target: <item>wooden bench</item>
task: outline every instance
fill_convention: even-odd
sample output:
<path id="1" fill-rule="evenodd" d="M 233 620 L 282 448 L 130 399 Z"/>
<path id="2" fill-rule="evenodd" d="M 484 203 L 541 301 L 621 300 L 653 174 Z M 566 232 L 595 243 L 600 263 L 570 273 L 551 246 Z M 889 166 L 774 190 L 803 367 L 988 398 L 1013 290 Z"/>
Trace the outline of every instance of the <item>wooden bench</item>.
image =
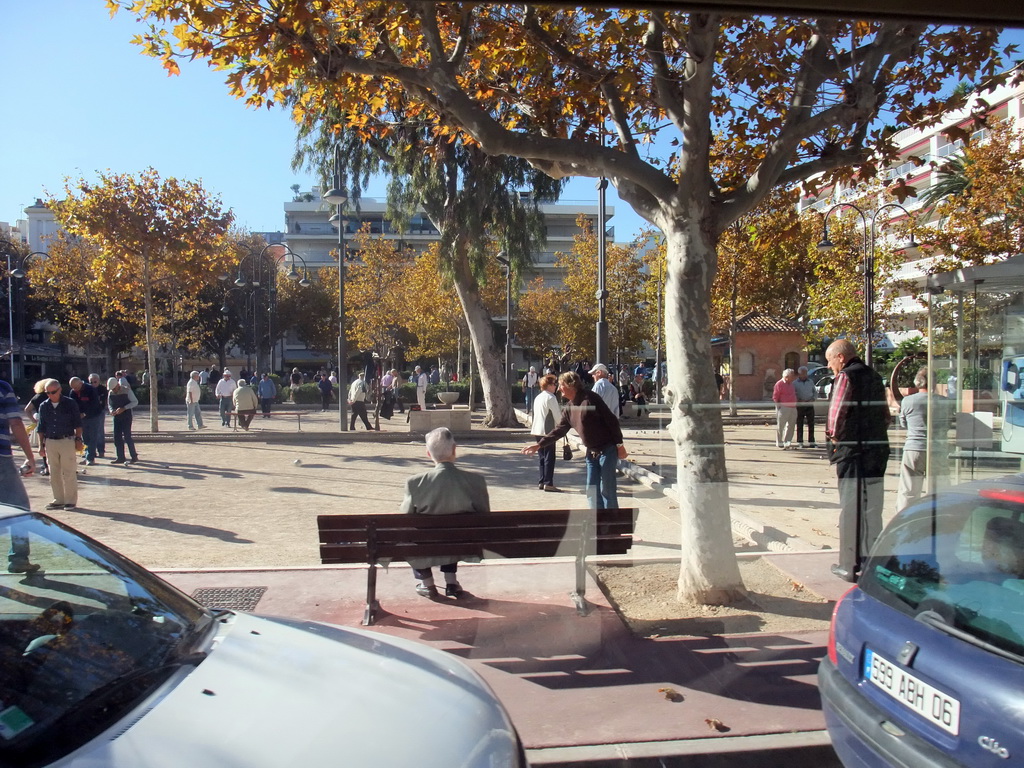
<path id="1" fill-rule="evenodd" d="M 310 412 L 304 411 L 279 411 L 271 410 L 270 417 L 283 416 L 293 416 L 297 417 L 298 429 L 301 433 L 301 418 Z M 238 412 L 231 411 L 227 413 L 232 419 L 232 427 L 235 432 L 238 428 Z M 257 410 L 253 420 L 254 422 L 263 417 L 262 410 Z"/>
<path id="2" fill-rule="evenodd" d="M 615 555 L 627 553 L 632 546 L 636 509 L 580 510 L 506 511 L 447 515 L 374 514 L 319 515 L 317 519 L 321 560 L 324 564 L 368 563 L 366 607 L 362 624 L 371 625 L 380 607 L 376 597 L 377 561 L 406 561 L 410 558 L 441 556 L 478 556 L 483 559 L 575 557 L 575 590 L 569 593 L 580 615 L 587 615 L 589 607 L 585 599 L 585 560 L 588 555 Z"/>

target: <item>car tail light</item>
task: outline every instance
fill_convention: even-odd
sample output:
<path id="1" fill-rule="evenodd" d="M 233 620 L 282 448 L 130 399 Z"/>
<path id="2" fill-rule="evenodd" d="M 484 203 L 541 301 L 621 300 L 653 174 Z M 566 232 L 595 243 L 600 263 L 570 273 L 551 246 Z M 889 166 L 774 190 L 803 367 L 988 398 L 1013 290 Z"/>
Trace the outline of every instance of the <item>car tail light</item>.
<path id="1" fill-rule="evenodd" d="M 854 585 L 847 590 L 837 601 L 832 613 L 828 637 L 827 654 L 829 659 L 833 665 L 838 665 L 835 645 L 836 617 L 841 603 L 858 587 Z"/>
<path id="2" fill-rule="evenodd" d="M 983 489 L 978 494 L 983 498 L 1020 504 L 1024 504 L 1024 491 L 1005 489 Z"/>

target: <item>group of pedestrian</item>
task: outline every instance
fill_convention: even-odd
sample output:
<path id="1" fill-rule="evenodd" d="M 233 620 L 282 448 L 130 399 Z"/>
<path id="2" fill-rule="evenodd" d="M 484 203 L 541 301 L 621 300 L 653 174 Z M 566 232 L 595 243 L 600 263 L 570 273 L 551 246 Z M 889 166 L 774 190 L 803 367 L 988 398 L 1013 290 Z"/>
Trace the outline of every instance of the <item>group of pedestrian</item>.
<path id="1" fill-rule="evenodd" d="M 78 503 L 78 465 L 94 466 L 99 458 L 106 458 L 106 416 L 111 414 L 115 456 L 111 464 L 134 464 L 139 460 L 132 434 L 132 411 L 139 403 L 129 383 L 127 371 L 119 371 L 103 385 L 98 374 L 90 374 L 87 381 L 77 377 L 69 378 L 67 393 L 57 379 L 49 378 L 39 380 L 34 387 L 34 394 L 23 410 L 17 412 L 17 420 L 21 424 L 21 413 L 27 415 L 32 421 L 30 449 L 26 451 L 27 461 L 20 470 L 27 475 L 34 474 L 36 460 L 31 444 L 36 446 L 42 463 L 41 474 L 48 476 L 53 497 L 46 509 L 74 510 Z M 13 434 L 17 437 L 20 430 L 13 425 Z M 4 394 L 8 402 L 13 395 L 12 389 L 10 395 Z M 0 455 L 4 455 L 0 439 Z"/>
<path id="2" fill-rule="evenodd" d="M 230 369 L 224 369 L 214 389 L 214 393 L 218 400 L 218 410 L 222 427 L 230 427 L 232 413 L 237 419 L 238 425 L 244 430 L 248 431 L 259 407 L 264 419 L 271 418 L 273 404 L 278 394 L 277 386 L 268 373 L 263 373 L 258 378 L 254 372 L 249 378 L 241 375 L 235 380 Z M 202 392 L 202 372 L 192 371 L 186 386 L 185 396 L 188 430 L 204 429 L 200 403 Z"/>
<path id="3" fill-rule="evenodd" d="M 570 429 L 575 429 L 584 447 L 586 471 L 585 492 L 593 508 L 618 508 L 616 472 L 618 461 L 627 457 L 618 416 L 612 410 L 597 388 L 587 389 L 576 371 L 566 371 L 557 378 L 558 389 L 566 401 L 564 408 L 560 408 L 554 395 L 556 381 L 554 376 L 549 374 L 540 379 L 541 392 L 535 400 L 531 432 L 537 439 L 537 443 L 522 448 L 522 453 L 529 455 L 536 453 L 540 455 L 540 468 L 539 489 L 547 491 L 558 491 L 553 482 L 555 447 L 560 439 L 565 438 Z M 548 429 L 553 420 L 558 423 Z M 595 370 L 605 366 L 599 364 Z"/>
<path id="4" fill-rule="evenodd" d="M 627 458 L 617 415 L 613 413 L 601 395 L 587 388 L 576 372 L 568 371 L 558 376 L 546 374 L 536 379 L 537 394 L 533 399 L 533 420 L 531 431 L 537 443 L 521 448 L 523 455 L 538 454 L 540 462 L 539 489 L 558 492 L 553 483 L 555 448 L 571 428 L 576 430 L 585 448 L 586 475 L 585 492 L 593 508 L 618 508 L 616 473 L 618 460 Z M 456 444 L 448 428 L 439 428 L 426 435 L 427 454 L 435 463 L 435 469 L 409 478 L 400 512 L 410 514 L 443 514 L 490 511 L 489 498 L 485 478 L 455 467 Z M 460 599 L 469 595 L 456 578 L 458 560 L 475 561 L 478 557 L 453 557 L 448 556 L 408 560 L 416 580 L 415 592 L 434 601 L 442 598 L 434 581 L 432 567 L 439 566 L 445 580 L 445 596 Z M 555 396 L 556 386 L 567 402 L 563 409 Z"/>
<path id="5" fill-rule="evenodd" d="M 840 506 L 839 562 L 832 566 L 834 575 L 855 582 L 867 551 L 880 532 L 884 472 L 889 458 L 888 430 L 890 415 L 882 378 L 859 358 L 853 344 L 841 339 L 828 346 L 825 357 L 834 377 L 824 432 L 829 461 L 836 467 Z M 585 449 L 585 492 L 592 508 L 618 508 L 616 465 L 628 457 L 619 420 L 619 395 L 606 365 L 598 363 L 587 370 L 594 383 L 589 389 L 577 370 L 539 375 L 533 366 L 523 380 L 532 418 L 530 432 L 536 442 L 521 449 L 522 454 L 539 456 L 538 489 L 558 493 L 554 480 L 556 446 L 574 429 Z M 113 416 L 114 465 L 139 461 L 131 433 L 132 410 L 139 404 L 124 370 L 102 383 L 97 374 L 69 379 L 67 395 L 57 379 L 42 379 L 25 411 L 35 423 L 34 438 L 54 495 L 46 509 L 74 510 L 78 504 L 77 464 L 91 465 L 105 455 L 105 417 Z M 401 512 L 429 514 L 490 510 L 485 480 L 455 467 L 456 443 L 447 428 L 428 433 L 426 447 L 435 469 L 408 479 Z M 901 467 L 898 510 L 920 498 L 924 482 L 929 408 L 935 408 L 927 368 L 920 369 L 914 380 L 919 393 L 903 398 L 899 421 L 908 431 Z M 786 369 L 772 392 L 777 408 L 776 447 L 790 449 L 804 446 L 803 431 L 807 430 L 808 445 L 815 448 L 814 389 L 806 367 Z M 0 500 L 27 508 L 28 500 L 13 460 L 12 441 L 16 441 L 27 457 L 19 472 L 30 476 L 36 469 L 35 452 L 10 385 L 0 380 Z M 261 404 L 266 419 L 278 389 L 268 374 L 236 381 L 226 368 L 215 385 L 222 425 L 229 426 L 232 412 L 247 431 Z M 417 593 L 433 599 L 440 597 L 430 567 L 440 565 L 445 578 L 445 596 L 458 598 L 466 594 L 456 579 L 457 567 L 450 556 L 413 562 Z M 204 373 L 211 384 L 209 369 L 191 372 L 185 394 L 189 430 L 204 428 L 200 406 Z M 351 430 L 359 419 L 371 430 L 366 408 L 371 392 L 363 371 L 350 384 L 347 396 L 352 411 Z M 382 402 L 400 405 L 401 376 L 394 368 L 380 378 Z M 20 573 L 31 567 L 24 548 L 13 541 L 7 569 Z M 425 392 L 433 374 L 416 365 L 413 375 L 419 407 L 425 409 Z M 321 372 L 316 385 L 330 394 L 338 384 L 337 375 Z M 948 412 L 932 410 L 937 430 L 948 428 Z M 643 396 L 643 372 L 635 373 L 631 396 Z"/>
<path id="6" fill-rule="evenodd" d="M 785 450 L 804 448 L 804 429 L 806 428 L 808 441 L 807 446 L 813 449 L 817 447 L 814 434 L 816 389 L 813 381 L 809 377 L 807 366 L 801 366 L 797 369 L 787 368 L 774 386 L 772 398 L 776 405 L 776 447 Z"/>

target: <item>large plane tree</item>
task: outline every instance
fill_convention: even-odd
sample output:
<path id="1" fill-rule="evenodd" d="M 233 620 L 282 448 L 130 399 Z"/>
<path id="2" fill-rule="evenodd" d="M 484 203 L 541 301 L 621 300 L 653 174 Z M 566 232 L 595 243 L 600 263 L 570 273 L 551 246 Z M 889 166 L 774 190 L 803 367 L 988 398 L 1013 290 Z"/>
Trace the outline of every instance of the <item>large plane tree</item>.
<path id="1" fill-rule="evenodd" d="M 340 103 L 352 127 L 372 138 L 389 127 L 374 116 L 399 110 L 413 118 L 419 113 L 439 133 L 467 138 L 489 154 L 522 157 L 552 177 L 605 176 L 634 210 L 661 230 L 667 243 L 666 328 L 671 433 L 676 447 L 682 536 L 679 599 L 728 604 L 744 591 L 732 547 L 722 423 L 713 405 L 717 400 L 710 353 L 710 294 L 717 267 L 717 244 L 724 230 L 777 187 L 875 174 L 893 153 L 891 126 L 928 123 L 963 98 L 949 85 L 962 77 L 985 85 L 1003 68 L 996 29 L 936 27 L 917 22 L 750 17 L 722 13 L 501 4 L 332 0 L 108 0 L 154 22 L 152 30 L 136 41 L 173 72 L 179 57 L 200 57 L 225 70 L 230 92 L 256 106 L 286 101 L 298 82 L 306 89 L 293 108 L 297 119 L 326 103 Z"/>

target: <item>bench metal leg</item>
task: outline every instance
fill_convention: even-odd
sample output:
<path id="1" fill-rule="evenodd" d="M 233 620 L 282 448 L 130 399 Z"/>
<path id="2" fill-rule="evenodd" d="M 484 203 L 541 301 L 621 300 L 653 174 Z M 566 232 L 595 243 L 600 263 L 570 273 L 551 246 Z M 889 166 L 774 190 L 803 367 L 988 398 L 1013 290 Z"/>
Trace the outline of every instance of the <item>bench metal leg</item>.
<path id="1" fill-rule="evenodd" d="M 569 594 L 577 610 L 579 616 L 586 616 L 589 614 L 591 606 L 590 605 L 581 592 L 574 591 Z"/>
<path id="2" fill-rule="evenodd" d="M 373 624 L 377 613 L 380 607 L 375 595 L 377 575 L 377 569 L 375 563 L 370 563 L 368 567 L 367 580 L 367 592 L 366 605 L 362 625 L 369 626 Z"/>
<path id="3" fill-rule="evenodd" d="M 301 432 L 301 414 L 298 414 L 297 417 L 298 425 L 298 429 L 297 431 Z"/>
<path id="4" fill-rule="evenodd" d="M 574 591 L 569 594 L 577 609 L 578 614 L 582 616 L 588 615 L 591 605 L 585 600 L 586 572 L 585 560 L 588 544 L 590 529 L 589 521 L 585 521 L 582 530 L 575 565 L 576 582 Z"/>

